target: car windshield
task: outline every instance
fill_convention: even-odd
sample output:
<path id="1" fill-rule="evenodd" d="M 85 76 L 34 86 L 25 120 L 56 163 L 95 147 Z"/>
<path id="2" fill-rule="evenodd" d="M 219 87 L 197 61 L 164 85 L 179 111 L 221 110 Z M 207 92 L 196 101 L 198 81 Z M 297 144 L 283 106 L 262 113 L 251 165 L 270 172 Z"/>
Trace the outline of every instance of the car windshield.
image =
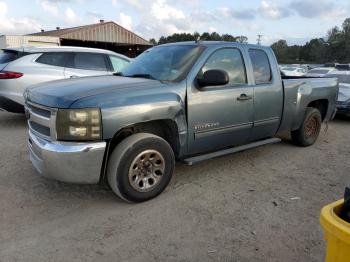
<path id="1" fill-rule="evenodd" d="M 350 84 L 350 75 L 346 75 L 334 74 L 327 74 L 326 77 L 329 78 L 338 78 L 339 83 L 341 83 Z"/>
<path id="2" fill-rule="evenodd" d="M 192 45 L 171 45 L 167 46 L 161 46 L 152 48 L 144 52 L 118 73 L 120 75 L 128 77 L 141 77 L 153 79 L 161 81 L 166 81 L 177 82 L 183 80 L 186 76 L 191 67 L 204 49 L 204 46 Z"/>

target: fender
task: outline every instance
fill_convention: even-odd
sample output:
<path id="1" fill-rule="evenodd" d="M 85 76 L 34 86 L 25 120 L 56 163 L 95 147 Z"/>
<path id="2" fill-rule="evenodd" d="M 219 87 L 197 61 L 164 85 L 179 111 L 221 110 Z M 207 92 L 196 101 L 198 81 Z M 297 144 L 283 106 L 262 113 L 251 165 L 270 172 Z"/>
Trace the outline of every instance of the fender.
<path id="1" fill-rule="evenodd" d="M 101 98 L 94 96 L 90 106 L 90 99 L 83 99 L 73 105 L 73 107 L 93 107 L 99 106 L 101 109 L 103 133 L 103 139 L 106 140 L 112 139 L 121 129 L 137 124 L 158 120 L 171 120 L 175 122 L 177 126 L 181 153 L 187 148 L 187 123 L 185 105 L 185 86 L 183 86 L 183 97 L 180 94 L 178 85 L 177 88 L 168 90 L 166 87 L 152 89 L 152 92 L 124 93 L 113 93 L 108 95 L 108 101 L 106 101 L 106 95 L 101 95 Z"/>

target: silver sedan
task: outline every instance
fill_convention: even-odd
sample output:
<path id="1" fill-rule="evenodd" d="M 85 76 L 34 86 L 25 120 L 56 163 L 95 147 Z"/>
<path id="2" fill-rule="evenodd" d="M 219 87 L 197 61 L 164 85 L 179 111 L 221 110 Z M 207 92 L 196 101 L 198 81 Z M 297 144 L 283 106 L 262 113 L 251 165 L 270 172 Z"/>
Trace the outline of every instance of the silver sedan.
<path id="1" fill-rule="evenodd" d="M 0 52 L 0 110 L 3 110 L 16 113 L 20 113 L 24 112 L 24 102 L 23 93 L 26 88 L 35 84 L 61 79 L 65 79 L 87 76 L 112 74 L 119 71 L 130 62 L 130 58 L 107 50 L 75 47 L 28 47 L 26 48 L 5 49 Z"/>

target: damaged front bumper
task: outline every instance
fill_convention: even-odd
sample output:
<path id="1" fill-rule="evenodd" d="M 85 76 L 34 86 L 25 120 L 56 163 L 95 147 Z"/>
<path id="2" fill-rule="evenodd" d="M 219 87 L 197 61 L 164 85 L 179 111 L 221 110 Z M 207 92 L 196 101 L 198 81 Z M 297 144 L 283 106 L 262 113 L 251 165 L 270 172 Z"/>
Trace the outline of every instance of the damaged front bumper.
<path id="1" fill-rule="evenodd" d="M 30 152 L 30 159 L 33 165 L 39 173 L 45 177 L 68 183 L 91 184 L 96 184 L 99 182 L 104 155 L 106 146 L 106 142 L 86 143 L 48 141 L 43 139 L 29 131 L 29 135 L 28 144 Z"/>

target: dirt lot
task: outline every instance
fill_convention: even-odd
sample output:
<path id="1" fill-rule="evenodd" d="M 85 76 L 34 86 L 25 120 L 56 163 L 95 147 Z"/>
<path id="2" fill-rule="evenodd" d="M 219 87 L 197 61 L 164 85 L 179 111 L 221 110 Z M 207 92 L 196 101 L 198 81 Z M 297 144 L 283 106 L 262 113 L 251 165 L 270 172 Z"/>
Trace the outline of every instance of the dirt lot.
<path id="1" fill-rule="evenodd" d="M 317 144 L 309 148 L 298 148 L 286 142 L 224 157 L 193 167 L 177 165 L 175 176 L 167 190 L 156 199 L 142 204 L 127 204 L 120 201 L 108 190 L 99 186 L 87 186 L 69 185 L 47 180 L 38 176 L 28 160 L 26 141 L 26 124 L 23 116 L 0 113 L 0 261 L 187 261 L 323 261 L 325 247 L 319 222 L 319 213 L 322 206 L 340 198 L 346 184 L 350 185 L 349 171 L 350 143 L 350 120 L 338 119 L 330 123 L 327 134 L 323 132 Z"/>

